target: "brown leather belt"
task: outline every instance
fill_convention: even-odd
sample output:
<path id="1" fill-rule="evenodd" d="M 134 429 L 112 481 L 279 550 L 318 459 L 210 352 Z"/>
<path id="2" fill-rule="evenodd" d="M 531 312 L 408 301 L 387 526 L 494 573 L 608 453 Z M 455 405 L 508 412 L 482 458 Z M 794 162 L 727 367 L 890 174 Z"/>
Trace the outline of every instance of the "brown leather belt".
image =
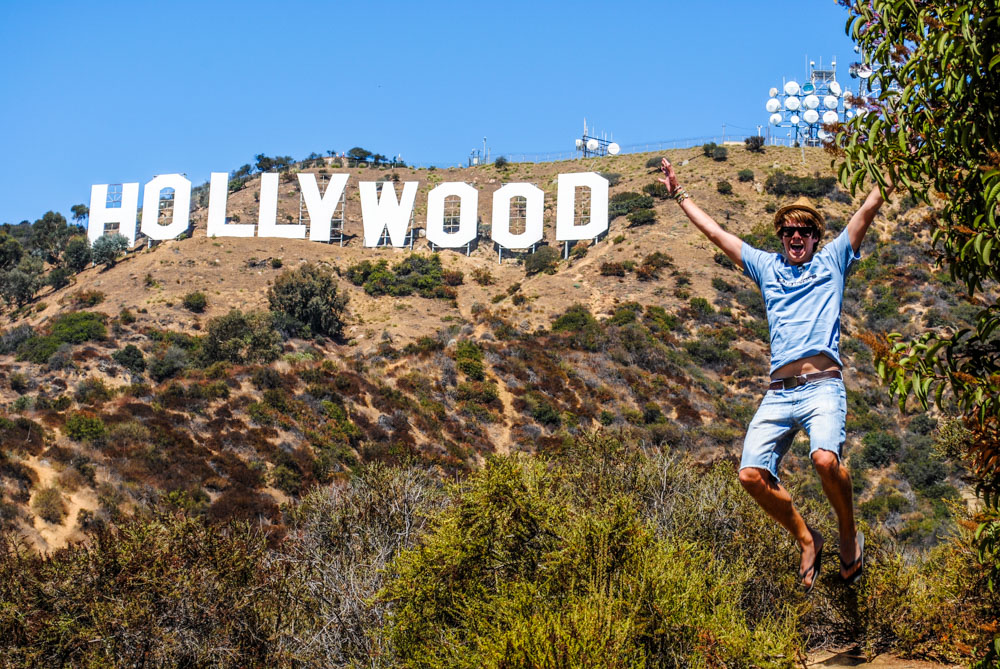
<path id="1" fill-rule="evenodd" d="M 843 378 L 841 371 L 837 370 L 826 371 L 784 378 L 772 381 L 768 387 L 771 390 L 783 390 L 793 389 L 811 382 L 834 378 L 841 379 Z"/>

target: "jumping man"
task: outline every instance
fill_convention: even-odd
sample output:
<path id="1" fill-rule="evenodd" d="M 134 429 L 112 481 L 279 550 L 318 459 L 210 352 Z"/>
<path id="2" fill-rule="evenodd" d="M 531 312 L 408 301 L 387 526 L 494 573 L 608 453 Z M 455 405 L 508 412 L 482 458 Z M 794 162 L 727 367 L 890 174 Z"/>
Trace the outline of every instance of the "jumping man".
<path id="1" fill-rule="evenodd" d="M 805 197 L 778 210 L 773 223 L 785 253 L 766 253 L 747 244 L 723 228 L 691 200 L 684 188 L 680 186 L 671 163 L 665 159 L 661 160 L 662 181 L 692 223 L 760 287 L 765 303 L 771 343 L 770 386 L 746 432 L 739 474 L 740 483 L 768 515 L 790 532 L 801 548 L 800 578 L 807 591 L 811 591 L 819 575 L 824 538 L 805 523 L 779 479 L 778 466 L 798 430 L 805 429 L 810 441 L 810 456 L 839 522 L 841 578 L 851 584 L 861 576 L 864 560 L 864 536 L 856 531 L 850 475 L 842 461 L 842 448 L 845 441 L 846 397 L 839 351 L 841 305 L 848 269 L 857 259 L 865 234 L 884 200 L 878 188 L 873 189 L 840 235 L 817 252 L 824 230 L 824 218 Z"/>

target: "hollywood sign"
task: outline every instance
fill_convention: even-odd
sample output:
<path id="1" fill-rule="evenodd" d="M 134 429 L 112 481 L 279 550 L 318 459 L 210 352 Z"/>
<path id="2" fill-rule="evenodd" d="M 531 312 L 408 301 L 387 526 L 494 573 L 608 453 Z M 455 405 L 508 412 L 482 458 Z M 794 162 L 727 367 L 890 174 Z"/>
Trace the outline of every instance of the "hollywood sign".
<path id="1" fill-rule="evenodd" d="M 265 173 L 261 174 L 258 223 L 231 223 L 226 217 L 229 177 L 228 173 L 211 173 L 207 228 L 208 237 L 263 237 L 330 242 L 333 215 L 341 201 L 348 181 L 348 174 L 332 174 L 322 194 L 314 173 L 297 173 L 301 196 L 309 215 L 310 225 L 277 222 L 279 174 Z M 595 239 L 608 230 L 608 181 L 596 172 L 558 174 L 556 229 L 556 240 L 562 242 Z M 510 183 L 493 192 L 491 239 L 505 249 L 525 249 L 543 240 L 544 192 L 532 183 Z M 426 239 L 438 248 L 462 248 L 477 238 L 478 190 L 463 182 L 444 182 L 429 191 L 427 198 Z M 385 232 L 393 247 L 404 247 L 411 220 L 418 182 L 402 182 L 402 192 L 398 197 L 393 183 L 385 182 L 380 190 L 375 182 L 360 181 L 358 185 L 361 203 L 364 246 L 377 247 Z M 140 232 L 153 240 L 169 240 L 184 234 L 189 228 L 191 182 L 180 173 L 155 176 L 144 188 Z M 91 242 L 105 234 L 106 224 L 118 224 L 120 231 L 134 247 L 136 237 L 139 183 L 122 184 L 120 207 L 109 207 L 107 202 L 108 184 L 92 185 L 88 233 Z M 510 220 L 511 201 L 516 197 L 525 198 L 525 231 L 516 234 L 511 231 Z M 580 187 L 590 190 L 590 211 L 585 224 L 575 224 L 576 192 Z M 168 188 L 174 191 L 173 217 L 167 224 L 159 220 L 159 203 L 162 192 Z M 445 199 L 451 196 L 459 198 L 458 225 L 445 226 Z"/>

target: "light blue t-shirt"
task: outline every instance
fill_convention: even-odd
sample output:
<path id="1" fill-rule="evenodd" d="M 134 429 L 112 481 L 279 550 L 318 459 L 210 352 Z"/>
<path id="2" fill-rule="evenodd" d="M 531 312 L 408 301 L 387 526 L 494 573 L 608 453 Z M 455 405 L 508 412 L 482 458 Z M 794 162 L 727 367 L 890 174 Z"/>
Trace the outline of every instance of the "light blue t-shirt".
<path id="1" fill-rule="evenodd" d="M 810 261 L 799 266 L 789 265 L 782 254 L 762 252 L 744 242 L 740 251 L 746 275 L 755 281 L 761 290 L 765 304 L 770 336 L 771 360 L 770 373 L 789 363 L 816 354 L 825 354 L 842 367 L 839 351 L 841 307 L 847 272 L 852 263 L 861 257 L 853 251 L 846 228 L 839 236 L 816 253 Z"/>

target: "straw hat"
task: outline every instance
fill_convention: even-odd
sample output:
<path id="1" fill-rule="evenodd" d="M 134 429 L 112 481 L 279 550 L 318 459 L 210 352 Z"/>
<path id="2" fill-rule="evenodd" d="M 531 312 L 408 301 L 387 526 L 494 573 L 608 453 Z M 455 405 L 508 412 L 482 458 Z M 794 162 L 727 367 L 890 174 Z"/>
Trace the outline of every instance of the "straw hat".
<path id="1" fill-rule="evenodd" d="M 817 221 L 820 240 L 824 236 L 825 230 L 825 223 L 823 215 L 814 208 L 810 200 L 806 197 L 802 196 L 793 203 L 780 208 L 775 215 L 773 224 L 776 232 L 781 228 L 785 214 L 794 210 L 801 210 L 809 213 L 813 215 Z"/>

